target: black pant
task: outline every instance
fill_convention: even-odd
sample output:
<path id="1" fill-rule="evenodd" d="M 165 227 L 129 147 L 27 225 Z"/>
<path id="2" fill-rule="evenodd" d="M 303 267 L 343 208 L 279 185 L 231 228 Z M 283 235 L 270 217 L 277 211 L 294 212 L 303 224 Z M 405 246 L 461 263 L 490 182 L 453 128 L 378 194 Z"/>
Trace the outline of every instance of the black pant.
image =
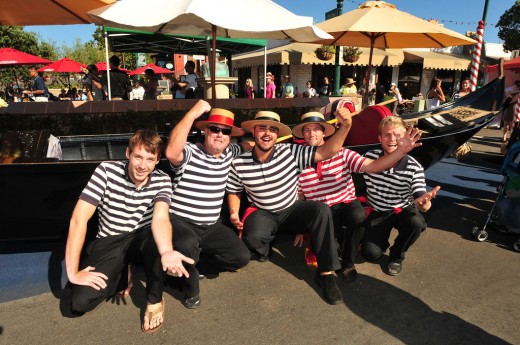
<path id="1" fill-rule="evenodd" d="M 354 266 L 355 261 L 358 251 L 358 247 L 365 233 L 365 210 L 359 200 L 354 200 L 348 203 L 340 203 L 330 207 L 333 217 L 336 236 L 342 245 L 342 262 L 341 264 L 343 268 L 350 268 Z"/>
<path id="2" fill-rule="evenodd" d="M 232 271 L 243 267 L 248 264 L 250 256 L 250 252 L 242 242 L 233 230 L 219 222 L 209 226 L 199 226 L 191 223 L 186 219 L 170 213 L 170 219 L 173 229 L 173 239 L 174 249 L 194 260 L 195 264 L 192 265 L 184 263 L 190 278 L 181 278 L 183 283 L 183 291 L 187 297 L 194 297 L 200 294 L 199 285 L 199 273 L 196 267 L 197 263 L 215 271 Z"/>
<path id="3" fill-rule="evenodd" d="M 390 249 L 389 259 L 392 261 L 402 262 L 405 257 L 405 253 L 409 248 L 419 237 L 422 231 L 426 229 L 427 225 L 423 216 L 420 214 L 414 204 L 403 209 L 398 213 L 391 211 L 380 212 L 372 211 L 367 218 L 367 224 L 363 244 L 363 254 L 367 260 L 372 261 L 378 260 L 390 245 L 388 241 L 392 228 L 397 229 L 398 235 L 395 240 L 394 244 Z"/>
<path id="4" fill-rule="evenodd" d="M 163 272 L 159 254 L 150 228 L 149 227 L 126 234 L 95 239 L 87 248 L 87 258 L 80 264 L 80 270 L 90 266 L 95 267 L 95 271 L 104 273 L 108 277 L 106 289 L 96 290 L 90 286 L 72 285 L 72 310 L 79 312 L 89 312 L 102 302 L 113 295 L 127 284 L 127 267 L 129 263 L 142 264 L 146 275 L 146 287 L 147 301 L 153 304 L 158 303 L 162 300 L 163 284 Z"/>
<path id="5" fill-rule="evenodd" d="M 328 206 L 324 203 L 312 201 L 296 201 L 293 205 L 278 213 L 270 213 L 263 210 L 259 209 L 248 216 L 244 224 L 244 228 L 242 237 L 244 242 L 250 250 L 255 251 L 263 255 L 268 255 L 269 249 L 269 245 L 281 227 L 284 231 L 292 233 L 303 233 L 308 231 L 311 236 L 312 248 L 317 257 L 318 267 L 318 271 L 325 272 L 336 270 L 340 268 L 336 244 L 334 238 L 334 230 L 331 211 Z"/>

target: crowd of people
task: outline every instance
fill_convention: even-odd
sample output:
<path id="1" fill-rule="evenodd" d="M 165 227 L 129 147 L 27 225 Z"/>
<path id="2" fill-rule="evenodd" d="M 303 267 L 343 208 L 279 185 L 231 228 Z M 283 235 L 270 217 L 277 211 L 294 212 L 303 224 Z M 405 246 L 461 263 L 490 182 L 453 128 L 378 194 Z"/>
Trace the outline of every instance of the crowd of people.
<path id="1" fill-rule="evenodd" d="M 405 254 L 427 226 L 420 212 L 427 212 L 439 187 L 427 193 L 422 166 L 406 153 L 420 145 L 418 129 L 406 128 L 401 118 L 391 117 L 379 125 L 381 148 L 363 156 L 342 147 L 352 123 L 353 104 L 335 110 L 336 126 L 326 123 L 322 112 L 303 113 L 300 123 L 292 129 L 282 123 L 279 115 L 271 111 L 259 111 L 253 119 L 235 126 L 233 113 L 225 109 L 213 108 L 204 100 L 199 100 L 172 130 L 166 144 L 153 130 L 139 130 L 130 139 L 126 152 L 128 161 L 100 163 L 80 196 L 71 219 L 65 254 L 66 272 L 72 287 L 72 311 L 78 314 L 88 312 L 112 296 L 127 296 L 132 286 L 132 265 L 142 265 L 145 273 L 147 306 L 142 321 L 142 332 L 157 331 L 164 322 L 165 302 L 163 296 L 165 282 L 182 290 L 181 304 L 190 309 L 200 308 L 202 302 L 199 280 L 206 275 L 239 270 L 253 260 L 264 262 L 271 260 L 272 242 L 277 233 L 306 234 L 317 261 L 315 280 L 328 304 L 336 304 L 344 301 L 335 274 L 348 282 L 356 280 L 357 272 L 354 264 L 359 251 L 370 261 L 377 261 L 390 246 L 390 257 L 386 273 L 396 275 L 401 272 Z M 362 174 L 368 184 L 366 209 L 371 211 L 366 220 L 365 209 L 357 199 L 351 174 Z M 97 238 L 89 243 L 85 242 L 88 221 L 97 210 L 99 217 Z M 204 133 L 204 141 L 197 143 L 187 142 L 193 126 Z M 278 138 L 292 134 L 306 143 L 277 143 Z M 156 168 L 163 152 L 169 163 L 170 174 Z M 388 243 L 392 226 L 400 233 L 392 246 Z M 252 139 L 236 143 L 246 132 L 251 133 Z M 208 119 L 200 119 L 208 112 Z"/>

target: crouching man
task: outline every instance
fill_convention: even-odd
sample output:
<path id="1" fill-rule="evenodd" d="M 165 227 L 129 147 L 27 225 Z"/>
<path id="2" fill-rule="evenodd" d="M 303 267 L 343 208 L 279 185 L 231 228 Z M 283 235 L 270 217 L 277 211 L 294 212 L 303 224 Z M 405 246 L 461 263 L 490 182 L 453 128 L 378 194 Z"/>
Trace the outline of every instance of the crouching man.
<path id="1" fill-rule="evenodd" d="M 163 142 L 156 132 L 149 130 L 140 130 L 131 137 L 126 152 L 128 162 L 103 162 L 96 169 L 87 185 L 79 197 L 71 218 L 65 256 L 67 276 L 72 286 L 72 310 L 80 314 L 92 310 L 103 301 L 127 287 L 128 282 L 126 268 L 129 263 L 143 264 L 146 277 L 147 306 L 141 328 L 144 333 L 156 331 L 164 322 L 163 270 L 182 276 L 187 274 L 182 262 L 193 264 L 193 260 L 173 250 L 172 241 L 172 230 L 168 213 L 172 193 L 171 180 L 168 175 L 155 169 L 159 161 Z M 85 240 L 88 221 L 98 209 L 99 215 L 99 225 L 97 237 L 86 249 L 87 258 L 80 264 L 80 256 Z"/>

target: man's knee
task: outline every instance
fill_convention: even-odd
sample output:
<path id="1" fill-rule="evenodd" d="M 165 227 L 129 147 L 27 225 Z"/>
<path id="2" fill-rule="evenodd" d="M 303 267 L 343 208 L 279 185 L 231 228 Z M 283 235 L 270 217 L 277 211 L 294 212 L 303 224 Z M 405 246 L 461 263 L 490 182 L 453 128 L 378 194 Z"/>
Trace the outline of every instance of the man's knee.
<path id="1" fill-rule="evenodd" d="M 71 307 L 73 312 L 80 313 L 84 313 L 92 311 L 95 307 L 101 303 L 104 299 L 103 297 L 99 296 L 99 292 L 96 297 L 92 292 L 98 292 L 91 287 L 81 286 L 76 286 L 73 290 L 71 298 Z M 89 289 L 92 290 L 94 291 L 89 291 Z"/>
<path id="2" fill-rule="evenodd" d="M 383 251 L 382 250 L 379 246 L 372 242 L 364 242 L 362 248 L 362 253 L 366 260 L 371 261 L 377 261 L 383 255 Z"/>

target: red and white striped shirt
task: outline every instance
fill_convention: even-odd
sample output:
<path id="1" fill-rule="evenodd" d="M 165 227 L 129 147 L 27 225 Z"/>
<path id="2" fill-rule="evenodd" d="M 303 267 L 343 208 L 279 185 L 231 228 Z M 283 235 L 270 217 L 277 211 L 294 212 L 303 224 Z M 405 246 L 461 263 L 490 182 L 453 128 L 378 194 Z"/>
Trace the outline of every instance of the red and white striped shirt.
<path id="1" fill-rule="evenodd" d="M 361 168 L 366 160 L 366 158 L 351 150 L 342 148 L 335 156 L 327 160 L 306 168 L 302 172 L 299 177 L 300 187 L 306 199 L 316 201 L 325 202 L 329 207 L 339 203 L 347 203 L 356 199 L 355 188 L 352 178 L 351 173 L 357 173 L 361 172 Z"/>

